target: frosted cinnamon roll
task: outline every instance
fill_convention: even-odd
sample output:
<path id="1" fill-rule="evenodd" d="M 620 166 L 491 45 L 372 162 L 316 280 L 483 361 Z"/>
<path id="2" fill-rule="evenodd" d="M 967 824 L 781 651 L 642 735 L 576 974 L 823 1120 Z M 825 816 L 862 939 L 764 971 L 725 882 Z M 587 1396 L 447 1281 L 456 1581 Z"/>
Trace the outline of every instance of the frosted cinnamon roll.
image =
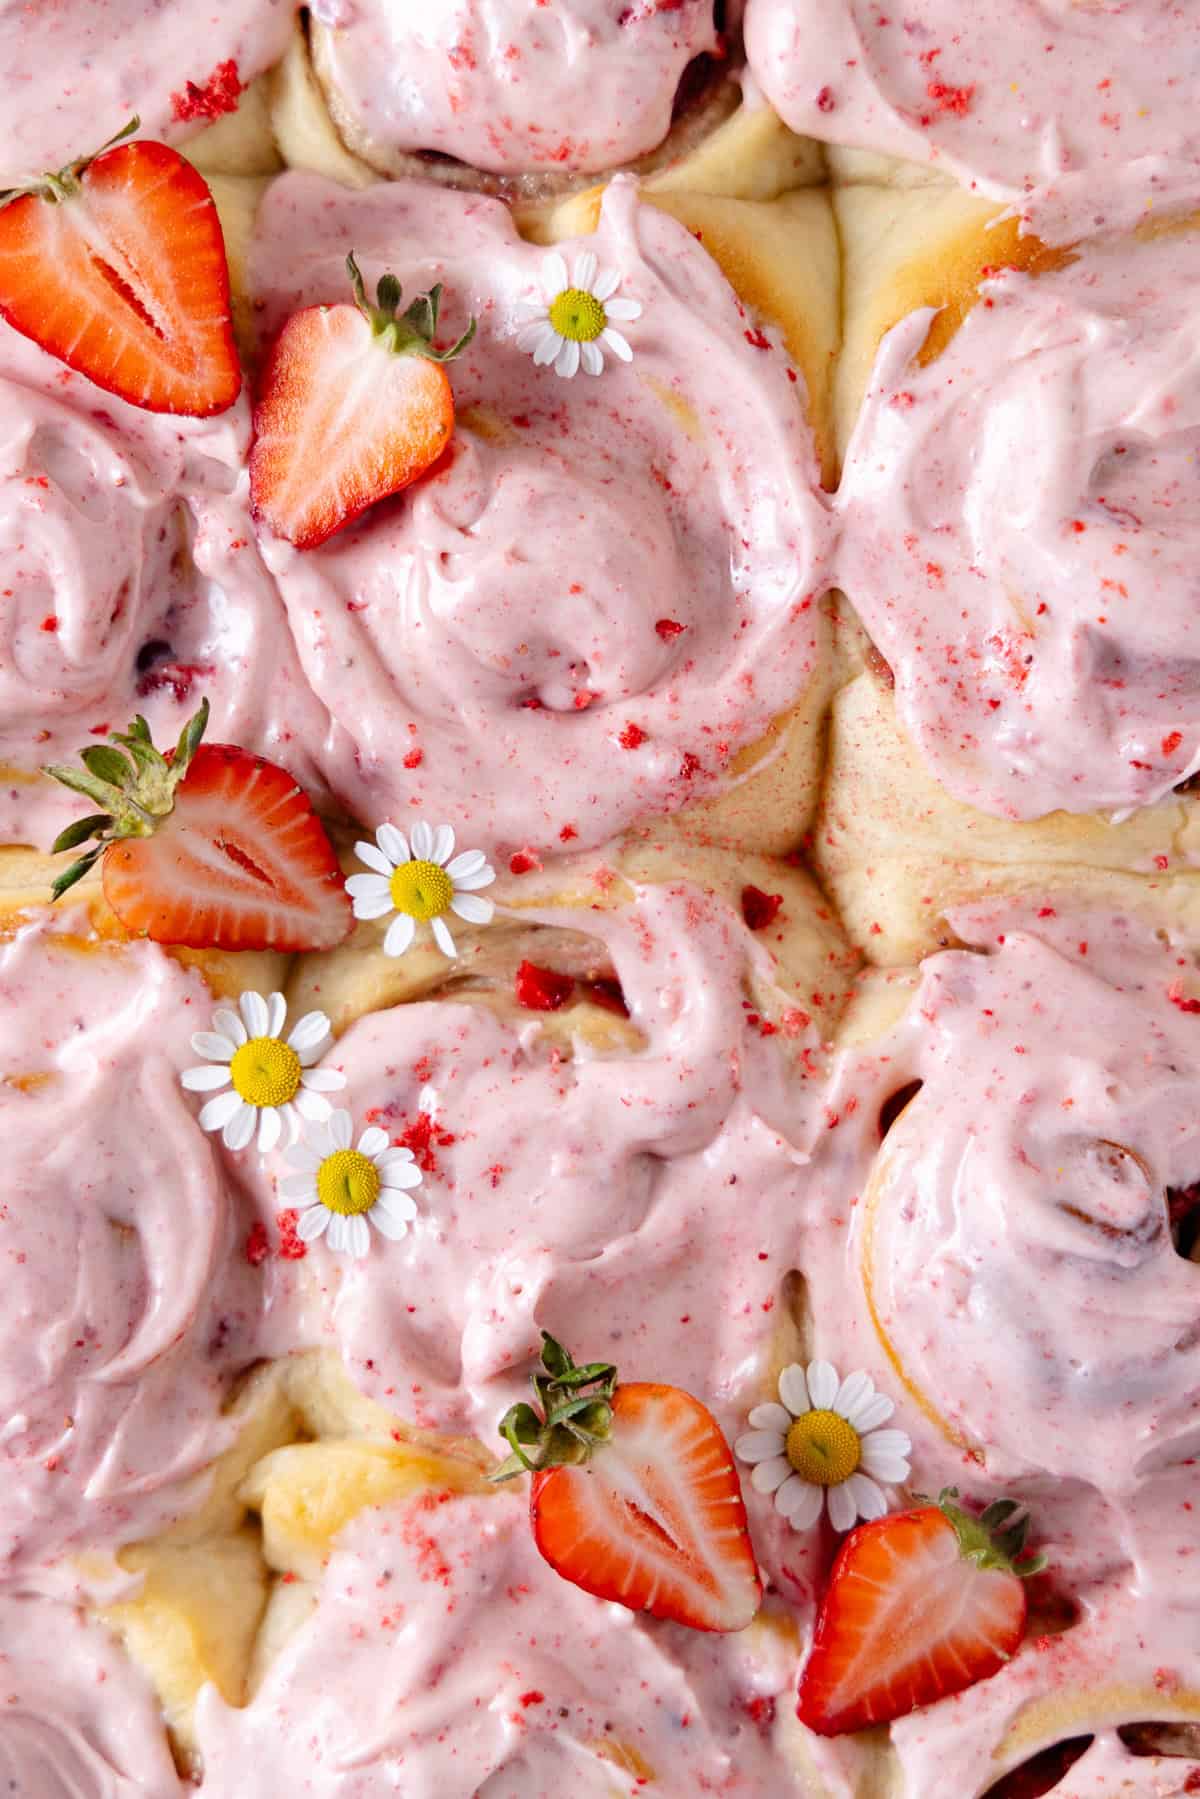
<path id="1" fill-rule="evenodd" d="M 971 191 L 1020 209 L 1039 231 L 1063 242 L 1099 229 L 1124 228 L 1163 204 L 1194 203 L 1200 188 L 1200 138 L 1192 96 L 1200 68 L 1200 23 L 1190 9 L 1149 0 L 1079 5 L 1078 0 L 994 0 L 972 9 L 969 22 L 948 0 L 921 0 L 900 10 L 864 0 L 748 0 L 745 25 L 747 60 L 766 94 L 792 130 L 853 150 L 874 153 L 866 172 L 877 179 L 883 156 L 943 171 Z M 852 156 L 843 166 L 861 173 L 862 163 Z"/>
<path id="2" fill-rule="evenodd" d="M 250 427 L 246 402 L 212 421 L 175 420 L 138 410 L 98 389 L 7 327 L 0 327 L 0 557 L 5 589 L 0 614 L 0 843 L 48 845 L 78 807 L 69 792 L 38 772 L 46 763 L 72 760 L 81 744 L 120 730 L 140 711 L 159 742 L 171 743 L 205 694 L 213 707 L 212 739 L 243 743 L 291 766 L 302 781 L 311 768 L 296 740 L 321 735 L 323 713 L 300 677 L 279 600 L 253 545 L 243 462 Z"/>
<path id="3" fill-rule="evenodd" d="M 341 295 L 351 246 L 372 279 L 388 266 L 411 288 L 443 283 L 445 329 L 478 319 L 476 338 L 455 364 L 456 435 L 446 456 L 421 482 L 309 552 L 259 532 L 310 687 L 333 724 L 311 751 L 345 809 L 365 822 L 434 813 L 505 859 L 517 851 L 593 846 L 639 815 L 674 811 L 735 787 L 747 816 L 745 835 L 783 849 L 800 833 L 804 795 L 786 823 L 771 806 L 755 822 L 752 772 L 771 763 L 778 746 L 752 747 L 818 683 L 823 669 L 821 600 L 830 539 L 798 374 L 690 234 L 619 181 L 607 190 L 598 231 L 549 253 L 519 241 L 501 204 L 397 182 L 354 196 L 312 176 L 289 174 L 270 186 L 259 214 L 250 280 L 266 333 L 297 307 Z M 586 297 L 596 339 L 557 338 L 558 295 L 595 287 Z M 806 213 L 796 243 L 814 245 L 814 270 L 824 271 L 824 221 Z M 824 329 L 823 301 L 812 313 L 813 343 Z"/>

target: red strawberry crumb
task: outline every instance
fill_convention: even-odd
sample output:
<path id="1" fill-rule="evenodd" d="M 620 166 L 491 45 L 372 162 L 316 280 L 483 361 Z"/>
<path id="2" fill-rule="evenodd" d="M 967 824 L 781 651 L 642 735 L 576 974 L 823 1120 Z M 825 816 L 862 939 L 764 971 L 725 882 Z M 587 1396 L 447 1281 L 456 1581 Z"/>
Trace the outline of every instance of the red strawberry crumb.
<path id="1" fill-rule="evenodd" d="M 701 771 L 701 764 L 699 759 L 693 752 L 689 751 L 684 753 L 680 766 L 680 779 L 690 780 Z"/>
<path id="2" fill-rule="evenodd" d="M 423 750 L 419 748 L 414 748 L 403 757 L 403 766 L 407 769 L 415 769 L 423 763 Z"/>
<path id="3" fill-rule="evenodd" d="M 755 886 L 748 884 L 742 888 L 741 903 L 744 921 L 751 931 L 762 931 L 773 923 L 783 905 L 783 894 L 769 894 Z"/>
<path id="4" fill-rule="evenodd" d="M 752 347 L 765 350 L 770 348 L 769 340 L 760 328 L 748 329 L 744 332 L 745 339 Z"/>
<path id="5" fill-rule="evenodd" d="M 515 976 L 514 990 L 517 1003 L 528 1010 L 556 1011 L 566 1004 L 574 991 L 575 981 L 568 975 L 541 967 L 525 959 L 520 965 Z"/>
<path id="6" fill-rule="evenodd" d="M 665 642 L 670 642 L 682 634 L 686 627 L 673 619 L 663 618 L 656 621 L 655 628 L 657 635 Z"/>
<path id="7" fill-rule="evenodd" d="M 1057 912 L 1054 907 L 1050 906 L 1044 906 L 1039 909 L 1038 918 L 1055 917 Z"/>
<path id="8" fill-rule="evenodd" d="M 816 106 L 819 111 L 827 114 L 833 111 L 836 105 L 836 100 L 832 90 L 829 86 L 823 86 L 816 95 Z"/>
<path id="9" fill-rule="evenodd" d="M 574 825 L 568 824 L 562 827 L 559 833 L 560 841 L 566 843 L 578 837 L 578 831 Z"/>
<path id="10" fill-rule="evenodd" d="M 1176 983 L 1168 989 L 1167 998 L 1185 1014 L 1200 1014 L 1200 999 L 1188 997 Z"/>
<path id="11" fill-rule="evenodd" d="M 545 1699 L 544 1693 L 534 1688 L 519 1696 L 519 1702 L 523 1707 L 527 1707 L 543 1703 Z"/>
<path id="12" fill-rule="evenodd" d="M 634 750 L 640 747 L 647 739 L 647 732 L 635 723 L 629 723 L 620 734 L 619 743 L 625 750 Z"/>
<path id="13" fill-rule="evenodd" d="M 1161 871 L 1166 871 L 1169 866 L 1169 860 L 1167 856 L 1161 854 L 1155 856 L 1153 859 L 1155 867 Z"/>
<path id="14" fill-rule="evenodd" d="M 541 869 L 542 865 L 539 859 L 534 852 L 528 849 L 524 849 L 513 853 L 509 862 L 510 873 L 517 876 Z"/>
<path id="15" fill-rule="evenodd" d="M 302 1260 L 307 1254 L 307 1244 L 299 1238 L 296 1228 L 299 1212 L 294 1207 L 279 1212 L 276 1216 L 276 1222 L 280 1235 L 278 1254 L 282 1260 Z"/>
<path id="16" fill-rule="evenodd" d="M 269 1255 L 269 1239 L 264 1225 L 259 1221 L 253 1225 L 247 1236 L 244 1249 L 245 1258 L 252 1267 L 259 1267 Z"/>
<path id="17" fill-rule="evenodd" d="M 216 66 L 206 83 L 201 85 L 188 81 L 183 92 L 172 95 L 173 116 L 178 122 L 191 122 L 201 120 L 213 121 L 236 108 L 238 100 L 244 89 L 235 59 L 227 59 Z"/>
<path id="18" fill-rule="evenodd" d="M 934 102 L 939 112 L 950 113 L 963 118 L 968 113 L 975 88 L 974 84 L 957 87 L 938 81 L 930 81 L 926 90 L 928 98 Z"/>
<path id="19" fill-rule="evenodd" d="M 452 1146 L 456 1140 L 456 1136 L 437 1126 L 432 1116 L 422 1111 L 392 1139 L 396 1146 L 410 1149 L 418 1167 L 425 1173 L 436 1174 L 440 1172 L 436 1149 Z"/>
<path id="20" fill-rule="evenodd" d="M 1167 756 L 1171 755 L 1179 748 L 1182 741 L 1182 734 L 1178 731 L 1173 731 L 1162 739 L 1161 746 L 1162 753 Z"/>
<path id="21" fill-rule="evenodd" d="M 45 617 L 41 622 L 40 629 L 44 632 L 49 633 L 53 633 L 57 631 L 59 623 L 57 615 L 51 614 Z"/>

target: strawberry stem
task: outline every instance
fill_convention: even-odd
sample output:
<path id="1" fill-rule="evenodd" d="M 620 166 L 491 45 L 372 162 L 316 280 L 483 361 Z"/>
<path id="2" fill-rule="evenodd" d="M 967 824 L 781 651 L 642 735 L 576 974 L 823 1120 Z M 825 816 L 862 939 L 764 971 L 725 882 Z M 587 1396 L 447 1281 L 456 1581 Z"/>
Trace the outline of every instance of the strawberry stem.
<path id="1" fill-rule="evenodd" d="M 490 1482 L 500 1483 L 529 1472 L 538 1472 L 555 1466 L 583 1464 L 611 1436 L 612 1400 L 617 1384 L 617 1368 L 608 1362 L 577 1365 L 566 1349 L 543 1330 L 542 1368 L 530 1376 L 538 1409 L 522 1401 L 510 1407 L 498 1426 L 512 1453 L 489 1475 Z"/>
<path id="2" fill-rule="evenodd" d="M 957 1488 L 942 1489 L 936 1503 L 955 1530 L 961 1556 L 982 1569 L 998 1569 L 1025 1579 L 1044 1570 L 1048 1558 L 1043 1554 L 1030 1555 L 1025 1551 L 1030 1519 L 1016 1500 L 1006 1498 L 994 1501 L 977 1517 L 954 1503 L 960 1495 Z"/>
<path id="3" fill-rule="evenodd" d="M 47 171 L 36 181 L 24 187 L 6 190 L 0 194 L 0 210 L 19 198 L 27 196 L 36 196 L 56 205 L 71 198 L 79 192 L 79 177 L 90 164 L 106 152 L 133 135 L 140 127 L 140 117 L 135 114 L 97 150 L 77 159 L 56 172 Z"/>
<path id="4" fill-rule="evenodd" d="M 368 321 L 373 334 L 390 353 L 399 355 L 412 354 L 434 362 L 445 364 L 457 358 L 475 337 L 477 321 L 472 317 L 459 339 L 446 351 L 438 351 L 432 343 L 436 333 L 443 289 L 440 282 L 413 301 L 402 315 L 398 311 L 402 296 L 402 285 L 394 274 L 386 272 L 377 283 L 375 305 L 367 297 L 364 280 L 353 252 L 345 258 L 356 306 Z"/>

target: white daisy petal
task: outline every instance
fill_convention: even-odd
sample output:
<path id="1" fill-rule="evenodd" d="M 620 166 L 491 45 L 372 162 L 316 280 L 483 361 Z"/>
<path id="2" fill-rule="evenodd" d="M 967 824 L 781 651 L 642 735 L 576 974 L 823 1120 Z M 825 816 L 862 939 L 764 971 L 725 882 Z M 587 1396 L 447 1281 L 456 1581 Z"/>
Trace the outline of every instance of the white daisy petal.
<path id="1" fill-rule="evenodd" d="M 415 1166 L 412 1151 L 402 1146 L 395 1146 L 376 1156 L 376 1165 L 381 1174 L 385 1177 L 402 1168 Z"/>
<path id="2" fill-rule="evenodd" d="M 580 344 L 581 365 L 584 372 L 593 377 L 598 376 L 603 373 L 604 363 L 603 354 L 595 342 L 586 341 Z"/>
<path id="3" fill-rule="evenodd" d="M 781 1371 L 778 1382 L 778 1392 L 783 1405 L 795 1417 L 801 1416 L 811 1409 L 808 1389 L 803 1368 L 798 1364 L 791 1364 Z"/>
<path id="4" fill-rule="evenodd" d="M 304 1090 L 325 1093 L 341 1090 L 346 1084 L 346 1077 L 343 1071 L 330 1067 L 319 1066 L 304 1069 L 301 1074 L 301 1085 Z"/>
<path id="5" fill-rule="evenodd" d="M 876 1392 L 870 1399 L 863 1402 L 850 1421 L 861 1436 L 874 1430 L 893 1415 L 895 1408 L 894 1401 L 886 1395 Z"/>
<path id="6" fill-rule="evenodd" d="M 317 1202 L 317 1192 L 315 1179 L 313 1173 L 300 1173 L 286 1176 L 277 1184 L 281 1196 L 292 1202 L 299 1204 L 307 1203 L 312 1204 Z"/>
<path id="7" fill-rule="evenodd" d="M 307 1140 L 288 1151 L 286 1159 L 289 1166 L 314 1174 L 319 1167 L 324 1155 L 315 1148 L 313 1140 L 319 1133 L 315 1130 L 310 1132 Z"/>
<path id="8" fill-rule="evenodd" d="M 643 309 L 641 303 L 634 300 L 617 298 L 609 302 L 605 308 L 608 318 L 626 322 L 634 321 L 641 316 Z"/>
<path id="9" fill-rule="evenodd" d="M 346 1110 L 340 1109 L 332 1112 L 328 1122 L 329 1136 L 336 1150 L 347 1150 L 351 1147 L 353 1133 L 351 1114 Z"/>
<path id="10" fill-rule="evenodd" d="M 383 877 L 386 883 L 393 871 L 393 864 L 378 845 L 360 840 L 354 846 L 355 854 L 359 860 L 365 864 L 368 869 Z M 357 875 L 354 879 L 362 879 Z"/>
<path id="11" fill-rule="evenodd" d="M 315 1204 L 301 1214 L 296 1223 L 296 1235 L 306 1243 L 315 1241 L 325 1232 L 333 1216 L 324 1205 Z"/>
<path id="12" fill-rule="evenodd" d="M 797 1476 L 776 1494 L 776 1506 L 787 1519 L 792 1528 L 798 1531 L 810 1529 L 819 1521 L 824 1505 L 824 1489 L 819 1486 L 805 1482 Z"/>
<path id="13" fill-rule="evenodd" d="M 186 1070 L 180 1075 L 181 1085 L 187 1090 L 197 1092 L 212 1091 L 228 1085 L 232 1078 L 228 1065 L 206 1064 Z"/>
<path id="14" fill-rule="evenodd" d="M 546 366 L 553 363 L 563 345 L 564 341 L 554 329 L 548 325 L 544 329 L 539 343 L 533 354 L 534 366 Z"/>
<path id="15" fill-rule="evenodd" d="M 398 1193 L 419 1187 L 423 1179 L 421 1171 L 412 1164 L 385 1172 L 381 1170 L 382 1187 L 385 1192 Z"/>
<path id="16" fill-rule="evenodd" d="M 386 1132 L 377 1126 L 370 1126 L 363 1131 L 357 1145 L 358 1152 L 372 1158 L 377 1156 L 388 1147 L 389 1140 Z"/>
<path id="17" fill-rule="evenodd" d="M 194 1053 L 208 1061 L 228 1063 L 236 1052 L 238 1045 L 230 1038 L 223 1034 L 214 1032 L 198 1032 L 191 1037 L 191 1048 Z"/>
<path id="18" fill-rule="evenodd" d="M 390 897 L 390 876 L 374 872 L 352 874 L 346 881 L 346 891 L 354 898 Z"/>
<path id="19" fill-rule="evenodd" d="M 433 934 L 438 947 L 447 958 L 454 959 L 458 956 L 453 938 L 445 922 L 444 917 L 435 917 L 430 921 Z"/>
<path id="20" fill-rule="evenodd" d="M 388 821 L 377 828 L 376 837 L 378 845 L 394 866 L 405 864 L 411 859 L 408 842 L 403 833 Z"/>
<path id="21" fill-rule="evenodd" d="M 412 827 L 410 837 L 413 859 L 430 860 L 434 842 L 433 830 L 425 820 L 418 820 Z"/>
<path id="22" fill-rule="evenodd" d="M 315 1091 L 306 1086 L 301 1086 L 292 1103 L 300 1118 L 316 1122 L 324 1122 L 329 1118 L 331 1109 L 329 1101 L 321 1092 Z"/>
<path id="23" fill-rule="evenodd" d="M 274 1107 L 263 1107 L 260 1114 L 258 1134 L 258 1150 L 260 1154 L 268 1154 L 276 1148 L 283 1134 L 284 1122 L 280 1111 Z"/>
<path id="24" fill-rule="evenodd" d="M 536 351 L 548 328 L 544 308 L 536 318 L 522 326 L 516 337 L 516 347 L 523 352 L 531 355 Z"/>
<path id="25" fill-rule="evenodd" d="M 347 1245 L 349 1254 L 356 1259 L 361 1259 L 369 1253 L 370 1243 L 370 1234 L 365 1215 L 352 1215 L 347 1220 Z"/>
<path id="26" fill-rule="evenodd" d="M 214 1030 L 231 1039 L 237 1047 L 241 1047 L 248 1039 L 248 1034 L 239 1015 L 230 1009 L 219 1009 L 214 1013 L 213 1020 Z"/>
<path id="27" fill-rule="evenodd" d="M 286 1000 L 281 992 L 274 992 L 268 996 L 268 1027 L 267 1034 L 277 1039 L 281 1036 L 286 1019 L 287 1009 Z"/>
<path id="28" fill-rule="evenodd" d="M 198 1122 L 204 1131 L 220 1131 L 238 1111 L 243 1108 L 245 1103 L 234 1089 L 230 1089 L 207 1102 L 200 1111 Z"/>
<path id="29" fill-rule="evenodd" d="M 322 1010 L 313 1010 L 303 1015 L 294 1026 L 287 1040 L 289 1046 L 300 1053 L 314 1049 L 332 1034 L 329 1017 Z"/>
<path id="30" fill-rule="evenodd" d="M 451 826 L 444 824 L 437 827 L 434 833 L 430 859 L 444 868 L 453 855 L 455 844 L 455 834 Z"/>
<path id="31" fill-rule="evenodd" d="M 268 1035 L 269 1013 L 266 1001 L 260 993 L 249 991 L 242 994 L 239 1001 L 240 1010 L 248 1032 L 251 1037 L 260 1037 Z"/>
<path id="32" fill-rule="evenodd" d="M 785 1435 L 792 1423 L 792 1416 L 785 1407 L 774 1402 L 766 1402 L 755 1407 L 748 1413 L 748 1421 L 752 1428 L 763 1430 L 774 1430 Z"/>
<path id="33" fill-rule="evenodd" d="M 620 360 L 626 362 L 632 361 L 633 352 L 627 340 L 622 334 L 611 327 L 606 327 L 601 333 L 599 341 L 607 348 Z"/>
<path id="34" fill-rule="evenodd" d="M 224 1126 L 222 1133 L 222 1139 L 226 1147 L 233 1152 L 239 1152 L 248 1147 L 253 1138 L 258 1121 L 257 1109 L 243 1103 Z"/>
<path id="35" fill-rule="evenodd" d="M 591 291 L 594 297 L 603 303 L 607 301 L 616 291 L 620 284 L 621 279 L 620 272 L 614 268 L 605 268 L 599 272 L 592 286 Z"/>
<path id="36" fill-rule="evenodd" d="M 842 1417 L 853 1423 L 855 1414 L 874 1393 L 874 1384 L 864 1371 L 859 1370 L 845 1377 L 841 1382 L 831 1408 Z"/>
<path id="37" fill-rule="evenodd" d="M 418 1214 L 417 1208 L 413 1200 L 407 1195 L 384 1190 L 371 1209 L 372 1215 L 376 1212 L 381 1212 L 392 1220 L 410 1221 L 416 1218 Z"/>
<path id="38" fill-rule="evenodd" d="M 463 920 L 478 925 L 484 925 L 490 922 L 494 915 L 495 907 L 492 901 L 471 893 L 458 893 L 451 899 L 451 909 Z"/>
<path id="39" fill-rule="evenodd" d="M 864 1452 L 869 1445 L 873 1453 L 881 1453 L 902 1459 L 909 1457 L 912 1449 L 911 1439 L 904 1431 L 875 1429 L 864 1437 L 863 1446 Z"/>
<path id="40" fill-rule="evenodd" d="M 377 1202 L 367 1215 L 371 1224 L 385 1238 L 394 1241 L 399 1240 L 407 1234 L 410 1220 L 394 1216 L 388 1212 Z"/>
<path id="41" fill-rule="evenodd" d="M 514 314 L 517 322 L 522 324 L 530 322 L 536 319 L 544 319 L 547 315 L 547 307 L 545 302 L 535 303 L 527 300 L 517 302 L 514 309 Z"/>
<path id="42" fill-rule="evenodd" d="M 567 265 L 562 255 L 557 252 L 552 252 L 543 259 L 542 268 L 542 278 L 547 299 L 553 301 L 569 284 Z"/>
<path id="43" fill-rule="evenodd" d="M 785 1455 L 779 1454 L 754 1466 L 751 1476 L 751 1484 L 756 1491 L 766 1494 L 775 1492 L 792 1474 L 791 1464 Z"/>
<path id="44" fill-rule="evenodd" d="M 911 1471 L 910 1464 L 905 1458 L 883 1452 L 875 1453 L 871 1446 L 869 1437 L 863 1444 L 860 1464 L 864 1473 L 876 1480 L 891 1485 L 899 1485 L 908 1480 Z"/>
<path id="45" fill-rule="evenodd" d="M 888 1509 L 885 1496 L 875 1481 L 862 1473 L 856 1472 L 849 1477 L 847 1484 L 858 1514 L 864 1521 L 882 1517 Z"/>
<path id="46" fill-rule="evenodd" d="M 348 1221 L 341 1213 L 330 1213 L 327 1234 L 328 1245 L 333 1252 L 344 1253 L 347 1247 L 347 1232 L 346 1228 Z"/>
<path id="47" fill-rule="evenodd" d="M 408 914 L 397 914 L 389 926 L 384 938 L 383 947 L 385 955 L 392 957 L 398 957 L 406 952 L 411 945 L 415 934 L 415 921 Z"/>
<path id="48" fill-rule="evenodd" d="M 837 1373 L 833 1365 L 825 1361 L 813 1361 L 808 1366 L 806 1373 L 810 1401 L 812 1409 L 817 1410 L 829 1409 L 837 1395 L 840 1385 Z"/>
<path id="49" fill-rule="evenodd" d="M 475 891 L 491 885 L 496 880 L 495 870 L 489 865 L 485 864 L 483 868 L 474 873 L 454 878 L 454 884 L 457 891 Z"/>
<path id="50" fill-rule="evenodd" d="M 565 339 L 562 344 L 554 363 L 555 372 L 560 378 L 571 379 L 577 373 L 580 363 L 580 345 L 576 339 Z"/>
<path id="51" fill-rule="evenodd" d="M 302 1131 L 301 1114 L 296 1105 L 290 1102 L 279 1108 L 283 1121 L 285 1137 L 285 1147 L 289 1148 L 297 1143 Z"/>
<path id="52" fill-rule="evenodd" d="M 456 884 L 464 877 L 480 872 L 488 866 L 483 852 L 479 850 L 462 851 L 446 864 L 446 872 Z"/>
<path id="53" fill-rule="evenodd" d="M 755 1430 L 743 1435 L 736 1440 L 734 1447 L 736 1456 L 746 1463 L 754 1463 L 778 1456 L 783 1452 L 783 1436 L 779 1431 L 767 1430 Z"/>
<path id="54" fill-rule="evenodd" d="M 354 918 L 364 921 L 369 921 L 383 917 L 393 909 L 393 903 L 390 894 L 386 892 L 379 895 L 353 897 L 352 906 Z"/>
<path id="55" fill-rule="evenodd" d="M 572 279 L 574 287 L 591 294 L 598 271 L 598 259 L 592 251 L 585 251 L 576 256 Z"/>
<path id="56" fill-rule="evenodd" d="M 857 1513 L 856 1501 L 849 1480 L 839 1483 L 827 1489 L 827 1498 L 830 1520 L 834 1530 L 841 1532 L 848 1531 L 854 1524 Z"/>

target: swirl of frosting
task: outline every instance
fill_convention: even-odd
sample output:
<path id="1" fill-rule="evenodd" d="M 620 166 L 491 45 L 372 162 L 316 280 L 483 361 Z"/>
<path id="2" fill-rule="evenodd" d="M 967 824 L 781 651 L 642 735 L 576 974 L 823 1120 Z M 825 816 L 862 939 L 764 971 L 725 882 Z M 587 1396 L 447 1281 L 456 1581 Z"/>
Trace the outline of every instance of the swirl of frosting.
<path id="1" fill-rule="evenodd" d="M 206 124 L 233 106 L 242 87 L 280 58 L 288 41 L 294 8 L 287 0 L 216 0 L 199 11 L 181 0 L 54 0 L 54 4 L 28 6 L 21 0 L 0 0 L 0 138 L 3 176 L 14 179 L 35 177 L 89 152 L 136 113 L 147 136 L 176 136 Z"/>
<path id="2" fill-rule="evenodd" d="M 248 1706 L 234 1710 L 209 1685 L 197 1705 L 197 1735 L 211 1799 L 271 1799 L 282 1790 L 302 1791 L 313 1799 L 369 1799 L 396 1786 L 413 1795 L 545 1796 L 560 1791 L 591 1799 L 647 1787 L 735 1795 L 800 1795 L 806 1788 L 768 1732 L 753 1723 L 778 1692 L 781 1713 L 794 1672 L 794 1652 L 745 1633 L 727 1639 L 684 1630 L 658 1632 L 618 1605 L 603 1605 L 555 1576 L 533 1546 L 524 1497 L 507 1492 L 486 1500 L 435 1494 L 357 1518 L 343 1532 L 322 1579 L 313 1613 L 282 1647 Z"/>
<path id="3" fill-rule="evenodd" d="M 588 172 L 614 168 L 654 150 L 667 137 L 679 82 L 691 60 L 719 48 L 711 0 L 560 0 L 552 7 L 531 7 L 522 0 L 443 0 L 435 8 L 414 0 L 315 0 L 311 14 L 326 29 L 315 38 L 318 64 L 334 116 L 358 135 L 388 150 L 437 152 L 499 175 L 545 168 Z"/>
<path id="4" fill-rule="evenodd" d="M 114 1544 L 159 1527 L 189 1502 L 180 1485 L 224 1447 L 228 1433 L 220 1415 L 224 1384 L 237 1365 L 249 1298 L 239 1266 L 227 1267 L 235 1225 L 218 1163 L 179 1083 L 192 1032 L 210 1002 L 206 986 L 152 946 L 107 947 L 73 934 L 66 914 L 59 929 L 39 920 L 22 928 L 0 952 L 0 1138 L 7 1148 L 2 1247 L 7 1293 L 0 1333 L 0 1459 L 6 1472 L 0 1559 L 23 1567 L 78 1543 Z"/>
<path id="5" fill-rule="evenodd" d="M 46 1799 L 183 1799 L 183 1788 L 174 1769 L 157 1702 L 148 1687 L 106 1631 L 69 1606 L 37 1598 L 3 1596 L 0 1607 L 0 1792 Z"/>
<path id="6" fill-rule="evenodd" d="M 0 558 L 5 586 L 0 595 L 0 842 L 49 843 L 80 802 L 37 771 L 46 762 L 73 760 L 81 741 L 126 727 L 135 712 L 144 713 L 160 743 L 170 744 L 206 693 L 214 709 L 209 735 L 277 754 L 295 730 L 319 737 L 323 716 L 299 676 L 276 593 L 253 545 L 242 466 L 250 422 L 245 401 L 215 421 L 164 419 L 126 405 L 68 370 L 24 338 L 0 324 Z M 283 748 L 302 779 L 308 766 Z"/>
<path id="7" fill-rule="evenodd" d="M 519 305 L 540 294 L 545 253 L 518 240 L 503 205 L 402 181 L 354 195 L 310 175 L 288 174 L 271 186 L 260 213 L 251 274 L 269 329 L 296 307 L 341 297 L 350 245 L 373 276 L 393 267 L 411 291 L 442 280 L 454 318 L 476 315 L 480 330 L 454 374 L 459 429 L 450 457 L 421 482 L 310 553 L 264 539 L 308 680 L 335 726 L 315 752 L 326 780 L 352 813 L 369 821 L 428 807 L 482 843 L 600 843 L 639 814 L 672 810 L 711 788 L 734 753 L 794 702 L 814 666 L 816 595 L 824 585 L 830 521 L 818 494 L 810 439 L 781 362 L 757 344 L 721 274 L 689 234 L 618 181 L 608 188 L 599 232 L 583 242 L 643 306 L 632 365 L 609 364 L 600 378 L 560 379 L 515 346 Z"/>
<path id="8" fill-rule="evenodd" d="M 1140 218 L 1149 204 L 1193 200 L 1200 194 L 1200 129 L 1193 97 L 1200 74 L 1200 15 L 1172 0 L 976 0 L 967 31 L 956 0 L 909 0 L 901 10 L 866 0 L 748 0 L 744 33 L 750 70 L 787 124 L 798 133 L 941 168 L 977 192 L 1022 207 L 1041 234 L 1062 242 L 1099 228 L 1123 228 Z"/>
<path id="9" fill-rule="evenodd" d="M 982 296 L 944 352 L 921 367 L 915 361 L 932 315 L 915 312 L 885 337 L 847 459 L 842 494 L 841 580 L 894 673 L 899 714 L 941 782 L 957 797 L 999 815 L 1027 820 L 1060 808 L 1078 812 L 1149 805 L 1200 766 L 1200 659 L 1193 642 L 1200 557 L 1200 507 L 1193 470 L 1200 447 L 1200 369 L 1194 352 L 1200 321 L 1200 236 L 1190 233 L 1089 247 L 1069 266 L 1037 277 L 1005 270 L 983 283 Z"/>
<path id="10" fill-rule="evenodd" d="M 1193 1185 L 1200 1173 L 1200 1131 L 1194 1101 L 1200 1029 L 1179 1001 L 1180 949 L 1133 920 L 1083 915 L 1023 925 L 1020 916 L 988 924 L 955 916 L 956 930 L 992 952 L 948 951 L 925 962 L 899 1061 L 921 1088 L 887 1135 L 863 1199 L 862 1269 L 868 1305 L 881 1341 L 910 1392 L 950 1438 L 983 1460 L 993 1484 L 1038 1472 L 1123 1498 L 1200 1450 L 1200 1268 L 1176 1252 L 1168 1197 Z"/>

